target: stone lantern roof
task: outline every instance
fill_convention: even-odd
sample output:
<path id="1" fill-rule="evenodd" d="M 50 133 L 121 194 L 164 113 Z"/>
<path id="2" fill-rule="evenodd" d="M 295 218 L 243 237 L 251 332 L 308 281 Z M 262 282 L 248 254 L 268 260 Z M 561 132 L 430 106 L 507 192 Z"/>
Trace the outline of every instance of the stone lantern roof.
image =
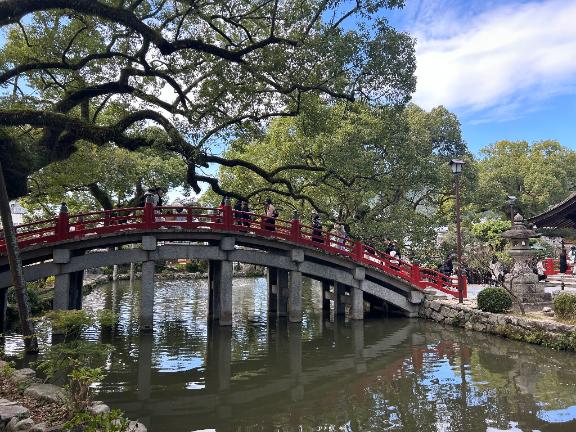
<path id="1" fill-rule="evenodd" d="M 502 233 L 501 236 L 504 238 L 513 240 L 516 239 L 526 239 L 540 236 L 541 234 L 527 228 L 524 223 L 524 217 L 520 214 L 518 212 L 514 218 L 514 222 L 512 228 Z"/>

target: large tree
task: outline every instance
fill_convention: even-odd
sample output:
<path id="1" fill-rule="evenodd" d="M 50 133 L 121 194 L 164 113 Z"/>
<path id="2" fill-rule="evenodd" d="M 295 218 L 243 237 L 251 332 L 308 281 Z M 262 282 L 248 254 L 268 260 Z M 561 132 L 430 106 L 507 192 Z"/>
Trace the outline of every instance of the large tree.
<path id="1" fill-rule="evenodd" d="M 218 181 L 200 172 L 211 163 L 249 168 L 266 180 L 274 181 L 278 174 L 246 162 L 219 156 L 219 150 L 227 137 L 271 117 L 296 115 L 301 109 L 302 96 L 308 93 L 320 93 L 325 100 L 358 98 L 377 103 L 404 104 L 415 87 L 413 41 L 408 35 L 395 31 L 381 16 L 381 9 L 402 6 L 402 0 L 369 0 L 352 2 L 345 0 L 210 0 L 5 0 L 0 3 L 0 24 L 7 34 L 0 53 L 0 84 L 5 96 L 0 103 L 0 152 L 11 198 L 27 194 L 26 177 L 53 162 L 68 158 L 82 141 L 100 146 L 111 144 L 130 150 L 157 145 L 177 153 L 187 166 L 187 181 L 198 192 L 203 180 L 219 191 Z M 162 134 L 147 134 L 146 129 L 152 126 L 162 127 Z M 296 164 L 298 169 L 320 169 L 305 162 Z M 103 115 L 114 108 L 114 115 Z"/>
<path id="2" fill-rule="evenodd" d="M 186 185 L 186 166 L 182 159 L 168 152 L 163 152 L 156 149 L 143 149 L 132 152 L 112 145 L 100 146 L 83 142 L 77 145 L 77 151 L 64 161 L 54 162 L 29 176 L 29 194 L 21 200 L 22 205 L 33 214 L 45 216 L 53 213 L 54 206 L 66 201 L 71 212 L 88 211 L 139 206 L 147 187 L 158 186 L 165 190 Z"/>
<path id="3" fill-rule="evenodd" d="M 530 217 L 563 200 L 576 188 L 576 152 L 565 147 L 556 141 L 550 140 L 531 143 L 524 141 L 499 141 L 482 149 L 483 158 L 478 162 L 479 176 L 479 186 L 474 200 L 478 211 L 500 209 L 507 216 L 510 210 L 506 203 L 507 196 L 511 195 L 517 197 L 516 210 L 521 212 L 526 217 Z"/>
<path id="4" fill-rule="evenodd" d="M 219 174 L 220 183 L 227 189 L 236 190 L 252 202 L 254 209 L 269 195 L 282 211 L 282 217 L 290 218 L 293 209 L 303 213 L 304 221 L 309 223 L 310 210 L 314 209 L 324 214 L 325 219 L 346 222 L 354 236 L 375 244 L 381 243 L 386 237 L 402 242 L 409 239 L 413 248 L 420 247 L 415 253 L 421 256 L 426 254 L 422 248 L 434 247 L 435 228 L 441 220 L 444 201 L 452 199 L 452 178 L 447 162 L 454 157 L 468 156 L 468 152 L 460 133 L 460 125 L 455 116 L 443 107 L 437 107 L 428 112 L 414 105 L 401 109 L 386 107 L 374 107 L 363 103 L 326 105 L 317 99 L 303 101 L 307 107 L 299 117 L 274 120 L 264 136 L 236 140 L 224 156 L 244 160 L 277 172 L 274 183 L 269 183 L 243 167 L 221 167 Z M 322 170 L 281 170 L 286 165 L 295 166 L 303 161 L 309 166 L 323 166 Z M 214 204 L 218 198 L 210 193 L 204 198 Z"/>

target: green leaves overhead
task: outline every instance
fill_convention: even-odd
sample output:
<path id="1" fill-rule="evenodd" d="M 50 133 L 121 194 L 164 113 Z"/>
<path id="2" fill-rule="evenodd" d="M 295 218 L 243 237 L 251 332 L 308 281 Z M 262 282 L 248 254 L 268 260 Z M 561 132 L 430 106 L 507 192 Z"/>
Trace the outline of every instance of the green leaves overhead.
<path id="1" fill-rule="evenodd" d="M 302 0 L 274 1 L 247 0 L 185 1 L 42 0 L 7 0 L 0 3 L 0 26 L 6 31 L 6 39 L 0 50 L 0 88 L 6 97 L 0 104 L 0 124 L 12 146 L 19 146 L 19 136 L 27 135 L 32 162 L 13 184 L 22 184 L 22 179 L 56 161 L 68 158 L 81 140 L 101 145 L 113 144 L 133 151 L 162 142 L 166 149 L 179 154 L 188 166 L 187 180 L 198 193 L 200 181 L 208 181 L 218 190 L 214 180 L 198 174 L 197 169 L 212 163 L 223 163 L 211 151 L 226 138 L 279 116 L 292 116 L 301 111 L 301 100 L 310 93 L 320 95 L 328 102 L 361 99 L 373 104 L 405 105 L 415 87 L 415 58 L 412 38 L 391 28 L 385 20 L 376 18 L 386 8 L 401 6 L 404 2 L 389 0 L 359 2 Z M 136 132 L 152 126 L 159 127 L 163 136 L 153 138 Z M 14 153 L 1 154 L 6 167 L 21 165 Z M 101 115 L 115 106 L 121 106 L 117 116 Z M 25 189 L 11 186 L 11 196 L 24 195 Z"/>
<path id="2" fill-rule="evenodd" d="M 525 217 L 530 217 L 545 210 L 548 206 L 556 204 L 566 198 L 575 187 L 576 183 L 576 152 L 562 146 L 557 141 L 547 140 L 530 144 L 525 141 L 499 141 L 482 150 L 485 158 L 479 161 L 479 182 L 478 195 L 475 200 L 480 210 L 491 209 L 501 209 L 506 213 L 510 213 L 506 203 L 507 195 L 517 196 L 516 209 L 522 212 Z"/>
<path id="3" fill-rule="evenodd" d="M 305 223 L 312 207 L 324 214 L 324 219 L 344 221 L 349 224 L 353 234 L 364 239 L 378 242 L 390 237 L 402 242 L 408 237 L 414 240 L 430 240 L 434 235 L 434 223 L 439 204 L 451 194 L 452 178 L 447 162 L 451 157 L 466 155 L 466 147 L 460 136 L 459 124 L 454 116 L 441 106 L 427 112 L 414 105 L 401 109 L 390 107 L 374 107 L 362 103 L 326 105 L 320 99 L 306 98 L 302 102 L 305 109 L 299 117 L 274 120 L 264 136 L 236 140 L 224 156 L 231 160 L 250 161 L 271 171 L 278 170 L 285 166 L 302 165 L 302 169 L 279 171 L 275 178 L 287 181 L 291 188 L 280 182 L 271 184 L 265 179 L 241 167 L 221 168 L 219 178 L 224 189 L 234 191 L 251 200 L 254 207 L 267 196 L 271 196 L 287 216 L 295 209 L 303 213 Z M 315 172 L 313 167 L 325 167 Z"/>

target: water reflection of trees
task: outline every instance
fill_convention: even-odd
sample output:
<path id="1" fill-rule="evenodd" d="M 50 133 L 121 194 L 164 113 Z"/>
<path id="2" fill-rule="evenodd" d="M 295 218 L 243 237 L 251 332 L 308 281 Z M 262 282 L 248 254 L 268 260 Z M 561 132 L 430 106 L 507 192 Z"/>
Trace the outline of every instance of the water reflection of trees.
<path id="1" fill-rule="evenodd" d="M 161 303 L 155 307 L 156 328 L 147 350 L 138 334 L 137 322 L 138 312 L 130 290 L 124 286 L 107 304 L 114 305 L 121 313 L 120 324 L 110 336 L 117 348 L 109 367 L 112 372 L 102 390 L 116 406 L 125 407 L 134 418 L 147 413 L 152 424 L 176 431 L 209 428 L 239 431 L 297 430 L 404 431 L 486 431 L 488 426 L 504 430 L 514 421 L 522 431 L 539 430 L 543 432 L 576 430 L 575 421 L 552 426 L 539 418 L 539 412 L 563 409 L 576 405 L 576 356 L 482 334 L 467 332 L 411 320 L 369 320 L 360 326 L 347 322 L 325 323 L 318 312 L 318 294 L 310 284 L 304 291 L 305 321 L 299 329 L 299 338 L 294 340 L 285 321 L 267 316 L 261 286 L 246 287 L 236 303 L 247 311 L 235 311 L 234 328 L 228 336 L 208 336 L 203 289 L 162 288 L 159 293 Z M 181 371 L 161 371 L 161 355 L 178 359 L 199 357 L 205 363 L 184 365 Z M 139 361 L 139 354 L 149 352 L 149 363 Z M 223 358 L 221 352 L 230 349 L 230 358 Z M 386 348 L 386 342 L 395 338 L 394 344 Z M 150 372 L 148 384 L 142 373 Z"/>

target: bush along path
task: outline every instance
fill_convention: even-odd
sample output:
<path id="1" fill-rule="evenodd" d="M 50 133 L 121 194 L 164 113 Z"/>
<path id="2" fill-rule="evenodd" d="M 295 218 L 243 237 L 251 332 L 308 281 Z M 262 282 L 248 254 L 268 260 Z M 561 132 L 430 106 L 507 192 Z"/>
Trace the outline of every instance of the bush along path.
<path id="1" fill-rule="evenodd" d="M 29 369 L 16 370 L 8 363 L 0 360 L 0 432 L 32 431 L 109 432 L 146 432 L 145 426 L 137 422 L 126 419 L 120 411 L 112 409 L 100 401 L 94 401 L 92 385 L 104 378 L 103 371 L 99 366 L 110 352 L 111 347 L 101 343 L 84 341 L 78 337 L 89 327 L 98 323 L 103 326 L 111 326 L 116 318 L 107 312 L 94 317 L 83 311 L 58 311 L 46 315 L 52 325 L 52 334 L 57 334 L 60 342 L 48 347 L 36 364 L 38 371 L 46 378 L 42 380 L 37 378 L 36 371 Z M 49 382 L 65 382 L 62 387 Z"/>
<path id="2" fill-rule="evenodd" d="M 511 339 L 545 346 L 554 349 L 576 351 L 576 325 L 572 324 L 576 316 L 576 308 L 569 323 L 556 321 L 549 315 L 553 315 L 552 311 L 543 311 L 541 315 L 533 314 L 522 316 L 508 312 L 496 313 L 483 311 L 478 308 L 478 304 L 473 300 L 466 300 L 462 305 L 453 299 L 436 298 L 432 295 L 427 294 L 420 307 L 419 316 L 440 323 L 475 331 L 497 335 Z M 505 301 L 499 297 L 499 301 L 491 300 L 491 304 L 500 307 Z M 555 302 L 555 309 L 559 306 Z"/>

